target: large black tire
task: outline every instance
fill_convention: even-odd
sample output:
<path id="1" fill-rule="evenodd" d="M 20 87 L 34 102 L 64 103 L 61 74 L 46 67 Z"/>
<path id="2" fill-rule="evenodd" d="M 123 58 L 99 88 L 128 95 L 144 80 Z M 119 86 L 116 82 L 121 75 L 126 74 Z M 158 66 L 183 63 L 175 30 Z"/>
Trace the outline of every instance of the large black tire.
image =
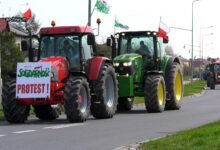
<path id="1" fill-rule="evenodd" d="M 180 65 L 180 64 L 174 62 L 171 67 L 169 67 L 167 71 L 168 71 L 166 75 L 166 82 L 167 94 L 167 98 L 165 108 L 167 110 L 175 110 L 180 109 L 181 105 L 181 101 L 183 96 L 184 87 L 183 89 L 183 78 L 182 69 Z"/>
<path id="2" fill-rule="evenodd" d="M 19 105 L 16 101 L 16 81 L 14 80 L 10 80 L 12 81 L 7 82 L 3 87 L 2 104 L 3 108 L 4 116 L 7 121 L 11 123 L 24 123 L 24 121 L 26 121 L 29 114 L 30 108 L 31 107 L 27 106 Z"/>
<path id="3" fill-rule="evenodd" d="M 211 77 L 210 80 L 210 89 L 215 89 L 215 83 L 214 78 Z"/>
<path id="4" fill-rule="evenodd" d="M 207 77 L 207 87 L 210 87 L 210 77 Z"/>
<path id="5" fill-rule="evenodd" d="M 117 110 L 120 111 L 129 111 L 133 108 L 134 98 L 119 97 L 118 101 Z"/>
<path id="6" fill-rule="evenodd" d="M 148 112 L 152 113 L 156 112 L 160 112 L 164 111 L 166 96 L 166 90 L 165 83 L 164 79 L 162 75 L 148 75 L 145 80 L 144 91 L 145 105 Z"/>
<path id="7" fill-rule="evenodd" d="M 118 102 L 118 92 L 117 81 L 115 71 L 113 67 L 111 65 L 105 64 L 103 67 L 99 76 L 99 79 L 93 83 L 93 88 L 95 95 L 92 100 L 91 111 L 92 114 L 96 119 L 111 118 L 113 117 L 116 111 L 117 104 Z"/>
<path id="8" fill-rule="evenodd" d="M 41 120 L 45 120 L 43 121 L 50 120 L 54 120 L 59 117 L 59 115 L 57 111 L 49 105 L 34 105 L 36 106 L 32 106 L 34 107 L 34 111 L 36 115 L 36 117 L 37 117 Z"/>
<path id="9" fill-rule="evenodd" d="M 82 122 L 86 121 L 89 116 L 90 112 L 90 108 L 91 104 L 90 99 L 90 93 L 89 84 L 86 79 L 87 78 L 76 76 L 78 77 L 70 77 L 67 82 L 65 87 L 64 94 L 64 105 L 65 111 L 67 118 L 71 123 L 78 122 Z"/>

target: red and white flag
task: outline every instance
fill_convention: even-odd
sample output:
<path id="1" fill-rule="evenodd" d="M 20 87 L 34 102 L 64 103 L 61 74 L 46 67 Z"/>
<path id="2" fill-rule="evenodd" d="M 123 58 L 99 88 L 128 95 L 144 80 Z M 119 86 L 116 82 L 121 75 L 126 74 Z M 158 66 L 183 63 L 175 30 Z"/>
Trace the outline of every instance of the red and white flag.
<path id="1" fill-rule="evenodd" d="M 168 40 L 168 36 L 167 35 L 170 31 L 170 29 L 166 24 L 161 21 L 160 22 L 160 23 L 158 31 L 158 36 L 163 38 L 167 40 Z"/>
<path id="2" fill-rule="evenodd" d="M 30 7 L 26 12 L 23 13 L 24 18 L 27 20 L 29 20 L 31 17 L 32 15 Z"/>
<path id="3" fill-rule="evenodd" d="M 28 3 L 26 3 L 25 6 L 23 13 L 23 17 L 27 20 L 29 20 L 32 16 L 31 8 L 30 7 Z"/>

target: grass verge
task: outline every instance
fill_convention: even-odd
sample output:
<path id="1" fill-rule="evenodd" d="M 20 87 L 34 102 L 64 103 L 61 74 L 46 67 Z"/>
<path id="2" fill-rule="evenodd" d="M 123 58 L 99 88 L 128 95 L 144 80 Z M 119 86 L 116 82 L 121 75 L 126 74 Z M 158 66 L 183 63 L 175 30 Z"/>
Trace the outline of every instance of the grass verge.
<path id="1" fill-rule="evenodd" d="M 162 138 L 158 140 L 152 141 L 149 142 L 141 145 L 140 150 L 162 150 L 160 149 L 167 150 L 205 150 L 209 149 L 211 150 L 215 150 L 219 149 L 220 145 L 220 121 L 205 125 L 195 129 L 191 129 L 179 132 L 178 133 L 174 135 L 170 135 L 165 138 Z"/>
<path id="2" fill-rule="evenodd" d="M 190 84 L 185 84 L 184 87 L 184 96 L 189 96 L 193 95 L 197 93 L 201 93 L 205 86 L 206 86 L 206 82 L 204 81 L 198 80 L 194 80 L 192 84 L 188 83 Z"/>
<path id="3" fill-rule="evenodd" d="M 4 116 L 3 111 L 0 107 L 0 120 L 3 120 Z"/>

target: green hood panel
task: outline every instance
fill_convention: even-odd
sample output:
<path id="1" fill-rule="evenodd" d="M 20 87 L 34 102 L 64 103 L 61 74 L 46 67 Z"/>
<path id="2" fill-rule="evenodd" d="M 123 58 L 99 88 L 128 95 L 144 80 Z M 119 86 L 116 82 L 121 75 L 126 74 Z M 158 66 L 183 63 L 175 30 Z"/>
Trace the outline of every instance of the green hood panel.
<path id="1" fill-rule="evenodd" d="M 130 54 L 126 54 L 120 55 L 114 58 L 114 62 L 119 62 L 117 63 L 124 62 L 129 62 L 134 60 L 138 58 L 140 59 L 143 57 L 141 55 L 134 53 L 128 53 Z"/>

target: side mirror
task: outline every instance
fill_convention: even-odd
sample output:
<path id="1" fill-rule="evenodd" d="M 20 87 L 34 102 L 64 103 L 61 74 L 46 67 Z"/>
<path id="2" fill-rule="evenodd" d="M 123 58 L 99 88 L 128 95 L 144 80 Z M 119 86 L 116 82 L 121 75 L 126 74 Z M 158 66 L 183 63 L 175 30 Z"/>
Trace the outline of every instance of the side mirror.
<path id="1" fill-rule="evenodd" d="M 87 44 L 90 45 L 95 45 L 95 39 L 94 35 L 88 35 L 87 40 Z"/>
<path id="2" fill-rule="evenodd" d="M 107 38 L 106 45 L 108 46 L 112 46 L 112 40 L 109 38 Z"/>
<path id="3" fill-rule="evenodd" d="M 27 41 L 26 40 L 22 40 L 21 43 L 21 47 L 22 51 L 28 51 L 29 50 L 29 46 Z"/>

